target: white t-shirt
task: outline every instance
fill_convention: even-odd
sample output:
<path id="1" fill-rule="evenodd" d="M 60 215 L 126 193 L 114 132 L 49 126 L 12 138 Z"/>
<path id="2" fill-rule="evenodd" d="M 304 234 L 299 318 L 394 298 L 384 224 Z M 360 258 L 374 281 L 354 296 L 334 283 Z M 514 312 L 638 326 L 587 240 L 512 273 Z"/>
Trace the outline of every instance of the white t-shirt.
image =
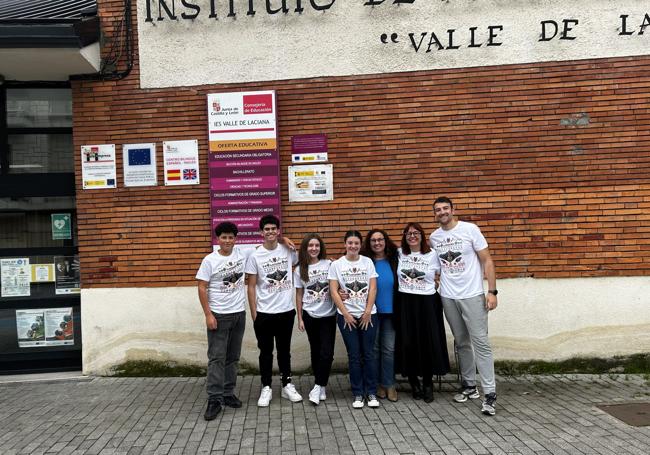
<path id="1" fill-rule="evenodd" d="M 377 278 L 377 274 L 372 260 L 364 256 L 360 256 L 358 260 L 353 262 L 349 261 L 344 256 L 333 262 L 329 270 L 328 279 L 338 281 L 340 287 L 347 291 L 349 297 L 343 302 L 350 314 L 356 318 L 360 318 L 365 310 L 368 297 L 369 285 L 370 278 Z M 376 306 L 373 304 L 371 314 L 376 314 Z"/>
<path id="2" fill-rule="evenodd" d="M 484 293 L 483 284 L 483 270 L 477 252 L 485 249 L 489 246 L 477 225 L 459 220 L 457 224 L 452 230 L 444 230 L 440 227 L 430 235 L 430 245 L 435 251 L 440 264 L 441 274 L 440 296 L 448 298 L 457 299 L 471 298 Z"/>
<path id="3" fill-rule="evenodd" d="M 335 307 L 330 297 L 328 274 L 331 263 L 329 259 L 323 259 L 315 264 L 309 264 L 308 269 L 308 274 L 309 280 L 305 282 L 301 280 L 299 267 L 296 267 L 294 274 L 294 286 L 297 288 L 304 288 L 302 300 L 302 307 L 311 317 L 318 318 L 335 315 Z"/>
<path id="4" fill-rule="evenodd" d="M 244 270 L 246 262 L 253 249 L 240 247 L 235 245 L 229 256 L 224 256 L 215 251 L 204 258 L 196 275 L 196 279 L 208 282 L 208 295 L 210 310 L 215 313 L 226 314 L 245 311 L 246 295 L 246 289 L 244 279 Z"/>
<path id="5" fill-rule="evenodd" d="M 398 251 L 399 256 L 398 269 L 398 281 L 399 291 L 404 293 L 424 295 L 432 295 L 436 293 L 435 284 L 435 276 L 439 271 L 439 263 L 434 251 L 432 250 L 425 254 L 418 252 L 413 252 L 407 255 L 403 254 L 401 247 Z"/>
<path id="6" fill-rule="evenodd" d="M 278 244 L 274 250 L 268 250 L 263 246 L 258 247 L 251 255 L 246 264 L 245 274 L 257 275 L 256 293 L 257 297 L 257 311 L 264 313 L 280 313 L 294 310 L 293 297 L 294 293 L 292 279 L 293 275 L 292 268 L 297 262 L 297 254 L 284 245 Z"/>

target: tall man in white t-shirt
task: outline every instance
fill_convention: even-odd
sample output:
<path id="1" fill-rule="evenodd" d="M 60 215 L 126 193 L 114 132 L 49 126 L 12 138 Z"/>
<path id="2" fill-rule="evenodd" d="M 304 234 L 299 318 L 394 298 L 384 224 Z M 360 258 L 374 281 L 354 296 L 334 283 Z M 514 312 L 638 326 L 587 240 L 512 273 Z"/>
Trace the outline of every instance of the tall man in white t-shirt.
<path id="1" fill-rule="evenodd" d="M 208 404 L 204 416 L 205 420 L 213 420 L 221 411 L 223 406 L 239 408 L 243 405 L 234 393 L 245 325 L 245 293 L 244 268 L 249 255 L 245 251 L 238 249 L 235 244 L 238 230 L 234 223 L 224 222 L 215 227 L 215 231 L 219 249 L 204 258 L 197 273 L 199 299 L 205 315 L 208 343 L 208 364 L 206 388 L 208 395 Z"/>
<path id="2" fill-rule="evenodd" d="M 298 263 L 297 253 L 282 244 L 278 243 L 280 223 L 278 218 L 272 215 L 267 215 L 261 218 L 259 225 L 265 242 L 252 253 L 246 265 L 245 271 L 248 279 L 248 298 L 259 350 L 259 364 L 262 386 L 257 406 L 264 407 L 269 406 L 272 396 L 271 386 L 274 342 L 276 347 L 278 366 L 281 374 L 282 386 L 281 396 L 293 402 L 302 401 L 302 397 L 296 390 L 291 380 L 290 346 L 294 322 L 296 314 L 293 301 L 293 266 Z"/>
<path id="3" fill-rule="evenodd" d="M 476 384 L 476 368 L 479 372 L 484 399 L 482 406 L 482 412 L 487 415 L 495 415 L 496 397 L 496 388 L 492 350 L 488 338 L 488 312 L 497 307 L 497 295 L 495 267 L 490 255 L 487 242 L 476 224 L 459 221 L 454 215 L 453 201 L 446 197 L 438 197 L 433 203 L 434 215 L 440 226 L 430 237 L 430 243 L 435 252 L 440 263 L 440 295 L 442 299 L 445 316 L 452 330 L 459 359 L 462 382 L 461 388 L 454 398 L 457 403 L 480 397 Z M 483 280 L 484 274 L 488 282 L 487 298 L 484 293 Z"/>

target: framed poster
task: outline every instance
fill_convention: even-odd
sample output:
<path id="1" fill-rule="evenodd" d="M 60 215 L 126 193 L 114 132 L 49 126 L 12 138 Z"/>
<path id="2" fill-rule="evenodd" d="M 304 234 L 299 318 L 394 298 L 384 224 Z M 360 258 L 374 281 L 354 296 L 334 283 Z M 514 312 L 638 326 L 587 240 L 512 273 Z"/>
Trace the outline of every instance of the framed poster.
<path id="1" fill-rule="evenodd" d="M 325 201 L 333 200 L 333 167 L 330 163 L 326 165 L 311 165 L 289 166 L 288 170 L 289 174 L 288 178 L 289 186 L 289 202 L 296 202 Z"/>

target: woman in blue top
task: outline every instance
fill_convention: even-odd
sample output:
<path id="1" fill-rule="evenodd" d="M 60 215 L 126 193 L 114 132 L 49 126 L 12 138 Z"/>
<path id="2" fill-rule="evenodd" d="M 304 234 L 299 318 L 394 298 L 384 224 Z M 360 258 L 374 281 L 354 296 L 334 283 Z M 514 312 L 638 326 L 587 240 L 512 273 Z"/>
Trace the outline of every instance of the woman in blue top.
<path id="1" fill-rule="evenodd" d="M 395 324 L 393 317 L 393 305 L 397 282 L 396 274 L 398 262 L 397 248 L 386 231 L 379 229 L 371 229 L 365 237 L 362 253 L 373 261 L 378 276 L 377 281 L 377 294 L 375 302 L 377 309 L 379 322 L 375 346 L 375 356 L 377 360 L 379 381 L 377 391 L 377 396 L 394 402 L 398 399 L 395 384 L 395 341 L 396 337 Z"/>

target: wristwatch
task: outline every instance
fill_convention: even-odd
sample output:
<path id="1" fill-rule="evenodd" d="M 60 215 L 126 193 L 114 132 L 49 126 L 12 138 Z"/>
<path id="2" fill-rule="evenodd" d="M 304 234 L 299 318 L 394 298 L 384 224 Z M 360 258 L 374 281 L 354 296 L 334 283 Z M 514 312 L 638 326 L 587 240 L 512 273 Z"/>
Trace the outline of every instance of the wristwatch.
<path id="1" fill-rule="evenodd" d="M 488 290 L 487 292 L 495 296 L 497 296 L 498 292 L 498 290 L 494 289 L 496 290 Z"/>

